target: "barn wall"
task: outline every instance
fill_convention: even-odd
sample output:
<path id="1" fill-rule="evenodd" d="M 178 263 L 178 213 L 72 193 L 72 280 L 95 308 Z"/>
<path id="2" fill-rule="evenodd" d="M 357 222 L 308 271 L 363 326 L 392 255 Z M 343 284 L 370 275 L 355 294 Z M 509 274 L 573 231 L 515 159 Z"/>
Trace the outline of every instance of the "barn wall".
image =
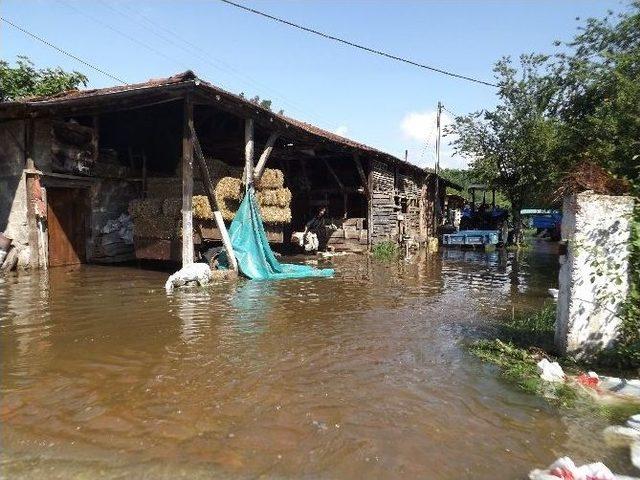
<path id="1" fill-rule="evenodd" d="M 24 166 L 25 121 L 20 120 L 7 122 L 0 124 L 0 180 L 0 232 L 4 232 L 7 236 L 13 239 L 13 244 L 18 251 L 19 264 L 23 266 L 29 262 L 29 237 L 27 223 L 27 201 L 25 176 L 23 172 Z"/>
<path id="2" fill-rule="evenodd" d="M 402 235 L 409 236 L 414 242 L 421 243 L 425 242 L 428 236 L 433 234 L 433 219 L 434 183 L 427 174 L 413 174 L 399 173 L 397 167 L 382 162 L 372 161 L 371 166 L 372 183 L 371 188 L 371 214 L 373 226 L 370 243 L 375 244 L 385 241 L 399 242 Z"/>
<path id="3" fill-rule="evenodd" d="M 373 228 L 370 228 L 371 232 L 371 243 L 375 245 L 384 241 L 397 241 L 398 232 L 397 223 L 397 213 L 394 200 L 395 186 L 395 176 L 393 167 L 381 162 L 375 161 L 371 161 L 372 186 L 371 191 L 371 199 L 372 217 Z"/>

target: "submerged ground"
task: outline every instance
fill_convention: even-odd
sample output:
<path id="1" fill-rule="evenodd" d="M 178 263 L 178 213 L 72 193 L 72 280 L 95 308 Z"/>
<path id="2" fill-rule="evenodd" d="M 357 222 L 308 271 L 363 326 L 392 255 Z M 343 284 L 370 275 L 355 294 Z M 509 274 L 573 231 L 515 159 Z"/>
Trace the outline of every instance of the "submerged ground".
<path id="1" fill-rule="evenodd" d="M 524 254 L 453 252 L 422 257 L 409 264 L 384 264 L 359 256 L 335 259 L 336 278 L 265 282 L 241 281 L 166 295 L 162 288 L 167 272 L 95 266 L 0 278 L 1 432 L 0 472 L 4 478 L 155 478 L 361 478 L 500 479 L 525 478 L 530 468 L 546 465 L 560 455 L 571 455 L 577 462 L 603 460 L 616 471 L 626 470 L 628 452 L 608 450 L 600 436 L 605 421 L 573 411 L 561 411 L 501 380 L 496 371 L 465 352 L 464 341 L 477 336 L 503 315 L 541 306 L 557 282 L 558 256 L 536 251 Z"/>

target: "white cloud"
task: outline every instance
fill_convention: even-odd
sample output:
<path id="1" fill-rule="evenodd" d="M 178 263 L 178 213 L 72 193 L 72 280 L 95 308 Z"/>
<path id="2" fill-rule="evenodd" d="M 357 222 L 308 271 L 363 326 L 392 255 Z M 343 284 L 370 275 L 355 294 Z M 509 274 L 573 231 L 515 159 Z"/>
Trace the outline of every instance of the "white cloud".
<path id="1" fill-rule="evenodd" d="M 342 136 L 346 136 L 349 130 L 347 126 L 345 125 L 340 125 L 342 126 L 338 126 L 334 131 L 335 134 Z"/>
<path id="2" fill-rule="evenodd" d="M 400 124 L 400 128 L 405 141 L 408 141 L 409 161 L 421 167 L 433 167 L 435 163 L 435 146 L 437 134 L 437 111 L 433 110 L 410 112 L 405 114 Z M 453 135 L 443 136 L 441 147 L 440 168 L 468 168 L 468 160 L 458 155 L 454 156 L 454 152 L 450 142 L 455 139 Z M 443 131 L 455 121 L 448 112 L 443 111 L 441 115 L 441 127 Z"/>

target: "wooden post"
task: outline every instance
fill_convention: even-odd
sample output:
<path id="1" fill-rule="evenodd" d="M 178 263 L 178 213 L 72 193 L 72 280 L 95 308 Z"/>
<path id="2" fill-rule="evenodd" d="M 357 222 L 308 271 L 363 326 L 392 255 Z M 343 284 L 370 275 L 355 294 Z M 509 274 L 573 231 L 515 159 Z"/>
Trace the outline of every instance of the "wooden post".
<path id="1" fill-rule="evenodd" d="M 184 267 L 193 263 L 194 259 L 193 238 L 193 213 L 192 209 L 193 187 L 193 140 L 191 135 L 191 131 L 193 127 L 193 105 L 191 97 L 189 93 L 184 100 L 183 118 L 182 159 L 182 266 Z"/>
<path id="2" fill-rule="evenodd" d="M 237 260 L 234 253 L 231 241 L 222 216 L 220 211 L 216 210 L 214 213 L 214 217 L 217 225 L 220 232 L 223 244 L 226 251 L 230 266 L 237 274 L 238 268 Z"/>
<path id="3" fill-rule="evenodd" d="M 365 194 L 369 195 L 369 189 L 368 180 L 365 174 L 364 169 L 361 163 L 358 153 L 354 153 L 353 158 L 355 164 L 362 183 L 365 190 Z"/>
<path id="4" fill-rule="evenodd" d="M 36 199 L 35 196 L 37 177 L 34 173 L 27 173 L 25 176 L 25 181 L 27 201 L 27 213 L 28 235 L 30 254 L 29 268 L 36 268 L 40 266 L 40 255 L 37 214 L 35 206 Z M 31 118 L 24 122 L 24 158 L 26 170 L 35 171 L 35 163 L 33 158 L 34 144 L 34 135 L 35 121 Z"/>
<path id="5" fill-rule="evenodd" d="M 253 182 L 253 164 L 255 144 L 254 137 L 254 120 L 250 118 L 245 120 L 245 166 L 243 178 L 245 179 L 245 185 L 247 189 Z"/>
<path id="6" fill-rule="evenodd" d="M 264 171 L 266 163 L 274 147 L 274 145 L 280 134 L 274 131 L 269 137 L 266 143 L 265 148 L 262 153 L 257 163 L 254 173 L 254 180 L 255 182 L 259 181 Z"/>
<path id="7" fill-rule="evenodd" d="M 374 224 L 373 215 L 373 162 L 369 159 L 369 173 L 367 179 L 368 192 L 367 195 L 367 226 L 368 246 L 369 250 L 371 250 L 373 243 Z"/>
<path id="8" fill-rule="evenodd" d="M 209 169 L 203 154 L 195 129 L 192 124 L 191 129 L 191 134 L 193 141 L 195 155 L 200 171 L 202 175 L 205 188 L 209 200 L 210 206 L 212 210 L 219 210 L 219 206 L 215 194 L 215 190 Z"/>
<path id="9" fill-rule="evenodd" d="M 326 158 L 322 158 L 323 162 L 338 185 L 340 189 L 343 193 L 345 189 L 343 184 L 338 176 L 330 165 Z"/>

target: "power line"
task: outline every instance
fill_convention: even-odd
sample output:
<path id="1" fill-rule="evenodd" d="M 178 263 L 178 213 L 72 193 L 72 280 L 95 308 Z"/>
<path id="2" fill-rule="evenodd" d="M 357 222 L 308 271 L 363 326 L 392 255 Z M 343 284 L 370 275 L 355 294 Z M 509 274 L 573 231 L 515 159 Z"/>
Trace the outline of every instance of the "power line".
<path id="1" fill-rule="evenodd" d="M 304 108 L 289 100 L 279 91 L 258 82 L 250 76 L 239 71 L 229 64 L 217 58 L 211 56 L 211 53 L 200 46 L 187 40 L 173 30 L 153 20 L 147 16 L 131 8 L 125 4 L 121 6 L 132 14 L 144 20 L 148 25 L 133 19 L 130 14 L 122 10 L 117 9 L 103 0 L 99 0 L 102 5 L 112 11 L 135 23 L 153 34 L 167 43 L 182 50 L 191 55 L 210 65 L 215 69 L 225 69 L 244 83 L 260 90 L 266 91 L 271 97 L 277 100 L 286 107 L 303 114 L 307 115 Z M 329 125 L 334 123 L 319 115 L 315 112 L 309 111 L 313 118 L 319 119 L 323 123 Z M 170 37 L 159 31 L 160 30 L 166 32 Z M 174 37 L 178 42 L 173 39 Z"/>
<path id="2" fill-rule="evenodd" d="M 128 34 L 116 28 L 104 21 L 89 14 L 73 5 L 65 0 L 59 0 L 59 1 L 80 14 L 91 20 L 116 33 L 126 39 L 168 60 L 172 63 L 176 63 L 182 65 L 182 68 L 188 69 L 188 66 L 184 65 L 181 60 L 170 56 L 152 46 L 147 44 Z"/>
<path id="3" fill-rule="evenodd" d="M 359 44 L 298 24 L 234 2 L 230 0 L 218 0 L 221 2 L 268 19 L 299 29 L 303 31 L 359 49 L 374 54 L 411 65 L 438 73 L 456 78 L 465 80 L 488 86 L 497 87 L 497 85 L 489 82 L 424 64 L 412 60 Z"/>
<path id="4" fill-rule="evenodd" d="M 34 39 L 73 59 L 104 75 L 125 85 L 127 84 L 127 82 L 109 73 L 73 54 L 53 44 L 39 36 L 23 28 L 1 16 L 0 15 L 0 20 L 4 21 L 4 22 Z"/>

